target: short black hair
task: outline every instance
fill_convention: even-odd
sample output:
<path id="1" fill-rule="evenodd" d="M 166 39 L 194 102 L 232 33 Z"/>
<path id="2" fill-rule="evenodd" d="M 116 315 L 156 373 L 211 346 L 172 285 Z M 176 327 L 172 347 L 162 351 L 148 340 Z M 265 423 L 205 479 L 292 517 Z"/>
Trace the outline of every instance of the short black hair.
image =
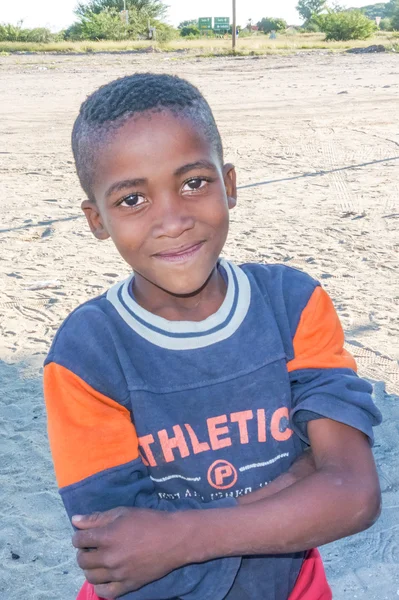
<path id="1" fill-rule="evenodd" d="M 82 187 L 89 199 L 94 202 L 95 200 L 92 190 L 92 184 L 95 171 L 96 150 L 107 141 L 108 136 L 119 129 L 127 120 L 138 114 L 150 111 L 156 112 L 167 110 L 178 116 L 190 119 L 202 132 L 216 151 L 223 165 L 223 150 L 221 138 L 210 106 L 197 88 L 187 81 L 178 77 L 165 74 L 139 73 L 115 80 L 101 87 L 88 97 L 82 104 L 72 132 L 72 147 L 78 176 Z"/>

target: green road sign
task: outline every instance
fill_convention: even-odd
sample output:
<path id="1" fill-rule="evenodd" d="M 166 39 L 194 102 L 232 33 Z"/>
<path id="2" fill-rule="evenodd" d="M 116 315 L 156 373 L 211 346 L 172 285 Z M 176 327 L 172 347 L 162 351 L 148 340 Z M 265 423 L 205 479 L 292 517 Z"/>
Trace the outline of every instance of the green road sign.
<path id="1" fill-rule="evenodd" d="M 216 17 L 214 20 L 214 29 L 217 30 L 229 30 L 230 26 L 230 18 L 228 17 Z"/>
<path id="2" fill-rule="evenodd" d="M 199 18 L 198 22 L 198 26 L 201 31 L 208 30 L 212 30 L 212 17 L 210 18 Z"/>

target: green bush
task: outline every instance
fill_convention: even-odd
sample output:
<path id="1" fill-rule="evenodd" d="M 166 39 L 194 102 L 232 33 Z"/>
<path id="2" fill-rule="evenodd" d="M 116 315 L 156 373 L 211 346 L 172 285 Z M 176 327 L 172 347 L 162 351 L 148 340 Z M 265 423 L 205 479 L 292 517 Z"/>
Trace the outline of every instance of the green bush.
<path id="1" fill-rule="evenodd" d="M 82 30 L 81 23 L 76 22 L 68 27 L 68 28 L 64 30 L 63 35 L 64 33 L 64 39 L 68 41 L 76 41 L 81 40 L 83 39 L 82 34 Z"/>
<path id="2" fill-rule="evenodd" d="M 64 34 L 66 40 L 92 40 L 96 41 L 101 40 L 109 40 L 118 41 L 130 39 L 147 38 L 148 30 L 148 19 L 146 18 L 135 9 L 129 10 L 129 22 L 127 23 L 122 20 L 120 14 L 117 10 L 108 8 L 98 13 L 92 12 L 88 12 L 66 30 Z M 152 21 L 152 25 L 156 27 L 163 42 L 173 38 L 171 32 L 174 29 L 167 25 L 159 22 Z"/>
<path id="3" fill-rule="evenodd" d="M 310 19 L 307 23 L 305 23 L 301 29 L 301 32 L 308 33 L 317 33 L 321 31 L 320 25 L 316 17 Z"/>
<path id="4" fill-rule="evenodd" d="M 270 18 L 263 18 L 260 22 L 256 23 L 260 30 L 262 30 L 266 35 L 272 31 L 283 31 L 288 27 L 287 23 L 284 19 L 278 18 L 274 18 L 268 17 Z"/>
<path id="5" fill-rule="evenodd" d="M 253 36 L 254 34 L 254 32 L 246 28 L 239 30 L 239 37 L 242 38 L 248 38 Z M 220 33 L 219 35 L 221 35 Z"/>
<path id="6" fill-rule="evenodd" d="M 386 17 L 380 20 L 379 29 L 383 31 L 392 31 L 393 29 L 392 21 L 390 18 Z"/>
<path id="7" fill-rule="evenodd" d="M 179 37 L 179 31 L 172 27 L 162 22 L 157 21 L 155 22 L 156 32 L 156 41 L 162 43 L 166 43 L 171 41 Z"/>
<path id="8" fill-rule="evenodd" d="M 123 0 L 84 0 L 79 1 L 74 11 L 79 19 L 85 18 L 87 16 L 91 13 L 99 14 L 107 10 L 111 10 L 118 13 L 124 9 L 125 3 L 130 17 L 130 13 L 136 12 L 146 19 L 150 18 L 152 20 L 161 20 L 166 17 L 167 7 L 162 0 L 126 0 L 126 2 Z"/>
<path id="9" fill-rule="evenodd" d="M 187 20 L 183 21 L 178 25 L 178 29 L 180 30 L 185 27 L 192 26 L 198 27 L 198 21 L 197 19 L 193 19 L 191 20 Z"/>
<path id="10" fill-rule="evenodd" d="M 399 6 L 394 12 L 391 19 L 390 18 L 392 30 L 397 31 L 399 31 Z"/>
<path id="11" fill-rule="evenodd" d="M 53 35 L 49 29 L 45 28 L 35 28 L 30 30 L 23 30 L 27 32 L 25 41 L 29 42 L 48 43 L 54 40 L 56 36 Z"/>
<path id="12" fill-rule="evenodd" d="M 129 37 L 128 30 L 128 25 L 122 21 L 118 13 L 115 10 L 107 9 L 97 14 L 95 13 L 88 13 L 87 16 L 83 17 L 80 24 L 80 31 L 81 39 L 92 40 L 122 40 Z"/>
<path id="13" fill-rule="evenodd" d="M 56 40 L 57 35 L 51 33 L 49 29 L 45 28 L 23 29 L 22 26 L 22 21 L 18 25 L 6 24 L 0 24 L 0 41 L 23 42 L 27 42 L 48 43 Z"/>
<path id="14" fill-rule="evenodd" d="M 193 25 L 187 25 L 189 26 L 185 26 L 180 29 L 180 35 L 183 37 L 187 37 L 189 36 L 193 38 L 200 37 L 201 33 L 201 32 L 198 27 L 199 26 Z"/>
<path id="15" fill-rule="evenodd" d="M 318 15 L 316 18 L 322 32 L 326 33 L 326 41 L 343 41 L 359 39 L 365 39 L 371 36 L 377 29 L 376 24 L 365 16 L 360 10 L 352 10 L 340 12 L 329 12 L 328 14 Z"/>
<path id="16" fill-rule="evenodd" d="M 0 41 L 19 41 L 22 29 L 18 26 L 15 26 L 11 24 L 0 24 Z"/>

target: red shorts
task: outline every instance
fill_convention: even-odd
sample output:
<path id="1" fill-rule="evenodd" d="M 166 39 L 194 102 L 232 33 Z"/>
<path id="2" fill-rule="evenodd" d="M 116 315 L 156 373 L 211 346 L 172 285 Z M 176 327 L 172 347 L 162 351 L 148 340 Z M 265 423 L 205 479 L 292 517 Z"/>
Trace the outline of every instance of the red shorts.
<path id="1" fill-rule="evenodd" d="M 332 600 L 332 593 L 326 579 L 324 568 L 320 554 L 317 548 L 309 551 L 304 561 L 296 583 L 294 589 L 290 595 L 288 600 Z M 93 586 L 86 581 L 78 595 L 77 600 L 103 600 L 96 595 Z"/>
<path id="2" fill-rule="evenodd" d="M 307 554 L 302 566 L 294 588 L 288 600 L 332 600 L 332 593 L 327 581 L 321 556 L 317 549 L 311 549 Z"/>
<path id="3" fill-rule="evenodd" d="M 94 586 L 86 581 L 83 585 L 78 595 L 76 600 L 104 600 L 97 596 L 94 590 Z"/>

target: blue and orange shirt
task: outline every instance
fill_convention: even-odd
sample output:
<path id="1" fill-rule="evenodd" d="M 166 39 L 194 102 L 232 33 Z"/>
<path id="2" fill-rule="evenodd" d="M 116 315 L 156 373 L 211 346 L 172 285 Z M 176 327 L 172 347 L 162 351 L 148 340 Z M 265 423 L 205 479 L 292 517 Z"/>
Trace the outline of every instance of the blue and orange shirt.
<path id="1" fill-rule="evenodd" d="M 201 322 L 169 321 L 146 311 L 136 302 L 132 290 L 133 275 L 104 294 L 78 307 L 58 330 L 45 364 L 45 391 L 50 445 L 60 492 L 69 517 L 126 505 L 163 510 L 208 509 L 236 504 L 236 498 L 266 485 L 289 468 L 308 443 L 307 422 L 312 419 L 330 418 L 359 429 L 373 441 L 372 427 L 382 419 L 371 398 L 371 385 L 357 377 L 355 361 L 343 348 L 343 331 L 330 299 L 318 283 L 302 272 L 282 265 L 247 264 L 240 267 L 221 259 L 218 267 L 227 284 L 227 294 L 218 312 Z M 163 578 L 123 597 L 132 600 L 156 600 L 181 598 L 185 600 L 264 599 L 286 600 L 294 587 L 305 553 L 283 555 L 223 558 L 178 569 Z"/>

